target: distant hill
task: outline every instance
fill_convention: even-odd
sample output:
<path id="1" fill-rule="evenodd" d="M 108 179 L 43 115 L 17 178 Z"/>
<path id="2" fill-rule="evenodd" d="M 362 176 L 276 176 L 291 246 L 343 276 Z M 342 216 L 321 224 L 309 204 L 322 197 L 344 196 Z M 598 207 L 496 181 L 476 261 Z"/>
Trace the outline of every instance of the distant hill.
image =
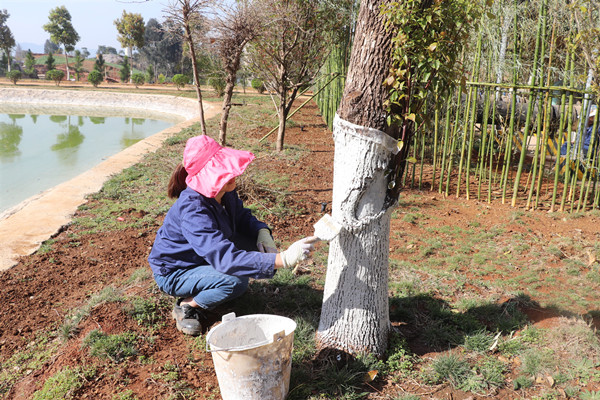
<path id="1" fill-rule="evenodd" d="M 20 42 L 19 45 L 20 45 L 22 50 L 26 52 L 27 50 L 31 50 L 34 53 L 43 53 L 44 49 L 44 45 L 43 44 L 39 44 L 24 42 Z"/>

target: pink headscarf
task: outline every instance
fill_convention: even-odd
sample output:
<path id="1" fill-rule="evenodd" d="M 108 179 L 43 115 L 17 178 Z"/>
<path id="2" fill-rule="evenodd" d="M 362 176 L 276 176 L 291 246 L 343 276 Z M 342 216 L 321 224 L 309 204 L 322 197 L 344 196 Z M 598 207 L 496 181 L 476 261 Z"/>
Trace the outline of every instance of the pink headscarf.
<path id="1" fill-rule="evenodd" d="M 209 198 L 214 198 L 226 184 L 232 179 L 242 174 L 250 163 L 256 157 L 251 152 L 224 147 L 219 144 L 213 139 L 206 135 L 202 135 L 188 139 L 183 155 L 183 165 L 188 174 L 186 180 L 186 184 L 192 189 Z"/>

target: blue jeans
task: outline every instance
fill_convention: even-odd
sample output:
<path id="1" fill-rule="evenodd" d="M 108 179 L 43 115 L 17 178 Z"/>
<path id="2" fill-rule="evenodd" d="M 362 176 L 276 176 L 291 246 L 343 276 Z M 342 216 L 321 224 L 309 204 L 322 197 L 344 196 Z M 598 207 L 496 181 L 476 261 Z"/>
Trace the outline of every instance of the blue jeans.
<path id="1" fill-rule="evenodd" d="M 203 265 L 193 268 L 176 270 L 166 276 L 160 275 L 153 275 L 158 286 L 162 291 L 171 296 L 185 298 L 193 296 L 194 300 L 201 308 L 209 310 L 224 302 L 240 296 L 248 289 L 249 277 L 240 277 L 224 274 L 219 272 L 209 265 Z"/>

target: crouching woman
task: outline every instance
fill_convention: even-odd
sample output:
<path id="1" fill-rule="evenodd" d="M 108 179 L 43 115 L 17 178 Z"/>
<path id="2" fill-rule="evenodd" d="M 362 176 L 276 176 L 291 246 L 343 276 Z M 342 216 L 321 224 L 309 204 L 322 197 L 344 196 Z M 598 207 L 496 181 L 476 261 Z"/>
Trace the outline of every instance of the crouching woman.
<path id="1" fill-rule="evenodd" d="M 177 199 L 166 215 L 162 226 L 158 231 L 148 259 L 158 288 L 177 299 L 172 314 L 178 330 L 189 335 L 198 335 L 202 333 L 207 311 L 226 301 L 236 298 L 245 292 L 250 278 L 261 279 L 272 278 L 277 268 L 293 267 L 313 250 L 314 237 L 305 238 L 293 243 L 286 251 L 278 252 L 268 226 L 254 217 L 241 201 L 236 192 L 236 177 L 242 174 L 255 157 L 252 153 L 221 146 L 210 137 L 203 135 L 191 138 L 186 143 L 182 163 L 173 171 L 168 188 L 168 196 Z"/>

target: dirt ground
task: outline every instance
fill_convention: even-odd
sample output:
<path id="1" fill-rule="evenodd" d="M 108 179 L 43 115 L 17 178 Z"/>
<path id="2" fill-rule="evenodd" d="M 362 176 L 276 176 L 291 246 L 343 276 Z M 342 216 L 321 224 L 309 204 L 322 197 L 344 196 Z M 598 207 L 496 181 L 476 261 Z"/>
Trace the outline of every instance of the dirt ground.
<path id="1" fill-rule="evenodd" d="M 49 251 L 21 258 L 17 266 L 0 274 L 0 358 L 7 361 L 17 350 L 36 345 L 45 337 L 42 333 L 59 327 L 72 310 L 79 308 L 92 296 L 108 286 L 126 280 L 134 271 L 147 266 L 146 259 L 160 221 L 154 225 L 139 229 L 127 229 L 106 234 L 85 235 L 73 242 L 77 227 L 70 225 L 55 237 L 56 242 Z M 129 382 L 127 386 L 139 399 L 167 399 L 174 389 L 156 377 L 167 363 L 179 366 L 181 373 L 198 393 L 204 393 L 199 398 L 213 398 L 217 384 L 210 355 L 199 346 L 191 346 L 192 340 L 177 331 L 169 315 L 160 316 L 165 324 L 157 326 L 153 343 L 145 342 L 139 353 L 152 363 L 136 362 L 123 363 L 116 371 L 101 366 L 76 394 L 79 399 L 110 399 L 124 387 L 117 387 L 124 381 Z M 322 213 L 323 204 L 331 203 L 334 148 L 331 133 L 321 121 L 316 106 L 312 103 L 293 119 L 298 123 L 287 130 L 286 145 L 301 144 L 311 150 L 300 162 L 287 162 L 277 158 L 257 160 L 272 169 L 290 175 L 291 200 L 306 211 L 292 218 L 267 220 L 280 240 L 290 241 L 310 233 L 312 225 Z M 110 303 L 93 308 L 89 317 L 80 324 L 76 337 L 63 345 L 53 358 L 34 369 L 27 371 L 24 376 L 4 397 L 12 399 L 29 399 L 51 375 L 68 365 L 91 365 L 94 360 L 81 348 L 82 340 L 90 330 L 100 328 L 108 334 L 142 329 L 130 318 L 126 318 L 118 305 Z M 419 212 L 435 216 L 428 223 L 466 226 L 486 210 L 488 227 L 506 222 L 516 210 L 506 205 L 481 203 L 448 197 L 424 189 L 418 193 L 427 194 Z M 514 229 L 533 231 L 542 238 L 552 235 L 598 237 L 598 218 L 564 220 L 530 218 L 525 226 L 515 224 Z M 393 230 L 404 230 L 408 236 L 422 233 L 412 232 L 410 224 L 394 221 Z M 132 284 L 127 290 L 129 294 L 147 292 L 149 284 Z M 404 239 L 391 234 L 391 250 L 405 246 Z M 552 314 L 537 309 L 538 320 L 549 322 Z M 439 393 L 439 398 L 464 398 L 455 393 Z M 139 214 L 133 209 L 130 214 L 120 216 L 126 219 L 139 218 Z M 314 266 L 322 275 L 326 266 Z M 266 132 L 252 132 L 258 138 Z"/>

